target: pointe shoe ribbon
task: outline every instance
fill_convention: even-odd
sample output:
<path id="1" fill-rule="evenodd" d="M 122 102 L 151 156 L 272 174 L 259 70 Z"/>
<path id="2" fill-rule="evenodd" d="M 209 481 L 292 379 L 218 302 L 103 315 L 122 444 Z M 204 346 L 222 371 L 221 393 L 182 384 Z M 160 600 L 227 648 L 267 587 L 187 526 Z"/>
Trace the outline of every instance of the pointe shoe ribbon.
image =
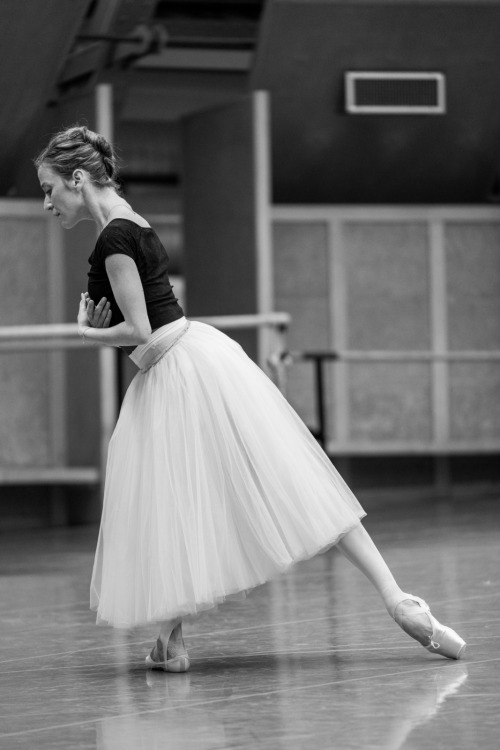
<path id="1" fill-rule="evenodd" d="M 392 615 L 397 624 L 409 635 L 419 642 L 431 653 L 436 653 L 457 660 L 463 656 L 467 643 L 452 629 L 442 624 L 431 614 L 430 609 L 426 602 L 418 597 L 409 594 L 405 599 L 397 604 Z"/>

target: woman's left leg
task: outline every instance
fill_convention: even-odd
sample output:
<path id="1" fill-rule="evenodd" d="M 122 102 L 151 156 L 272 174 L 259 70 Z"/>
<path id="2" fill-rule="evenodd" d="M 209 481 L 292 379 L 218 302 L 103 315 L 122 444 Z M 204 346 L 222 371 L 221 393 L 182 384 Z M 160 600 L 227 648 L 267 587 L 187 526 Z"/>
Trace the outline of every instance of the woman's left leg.
<path id="1" fill-rule="evenodd" d="M 355 565 L 370 581 L 380 594 L 389 613 L 405 632 L 433 653 L 438 653 L 451 658 L 459 659 L 464 653 L 466 644 L 461 637 L 450 628 L 442 625 L 434 618 L 425 602 L 417 597 L 404 592 L 398 585 L 385 561 L 365 528 L 360 524 L 340 540 L 337 547 L 351 563 Z"/>
<path id="2" fill-rule="evenodd" d="M 160 669 L 170 672 L 184 672 L 188 671 L 190 664 L 189 657 L 183 640 L 182 631 L 182 619 L 165 621 L 160 624 L 160 633 L 156 645 L 152 650 L 149 656 L 146 657 L 146 666 L 152 669 Z"/>

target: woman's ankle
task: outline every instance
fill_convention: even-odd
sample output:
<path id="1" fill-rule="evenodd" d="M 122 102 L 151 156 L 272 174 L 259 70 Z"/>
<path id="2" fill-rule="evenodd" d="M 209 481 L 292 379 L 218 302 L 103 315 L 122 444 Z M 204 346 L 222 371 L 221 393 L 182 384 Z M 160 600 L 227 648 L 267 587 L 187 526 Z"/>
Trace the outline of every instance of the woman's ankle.
<path id="1" fill-rule="evenodd" d="M 175 641 L 179 638 L 182 638 L 182 619 L 174 619 L 176 620 L 165 621 L 160 624 L 160 632 L 159 637 L 164 643 L 168 643 L 171 640 Z"/>
<path id="2" fill-rule="evenodd" d="M 386 608 L 391 617 L 394 617 L 394 613 L 397 606 L 403 601 L 407 599 L 411 599 L 411 595 L 405 592 L 394 582 L 389 584 L 379 592 L 384 602 Z"/>

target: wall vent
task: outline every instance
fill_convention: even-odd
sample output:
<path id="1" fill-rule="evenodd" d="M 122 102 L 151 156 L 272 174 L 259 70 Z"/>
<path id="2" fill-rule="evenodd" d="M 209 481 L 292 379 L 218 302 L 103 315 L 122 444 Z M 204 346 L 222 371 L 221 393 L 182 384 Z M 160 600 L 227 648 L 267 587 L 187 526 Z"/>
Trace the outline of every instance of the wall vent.
<path id="1" fill-rule="evenodd" d="M 441 73 L 427 72 L 351 72 L 345 72 L 345 101 L 346 111 L 351 114 L 444 114 L 446 110 L 445 76 Z"/>

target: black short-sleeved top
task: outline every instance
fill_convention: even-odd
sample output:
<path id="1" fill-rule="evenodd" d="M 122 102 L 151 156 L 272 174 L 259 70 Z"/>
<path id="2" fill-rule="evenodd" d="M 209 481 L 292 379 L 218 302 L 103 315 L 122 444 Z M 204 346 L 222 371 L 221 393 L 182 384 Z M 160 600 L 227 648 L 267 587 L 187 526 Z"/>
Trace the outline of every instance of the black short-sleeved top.
<path id="1" fill-rule="evenodd" d="M 114 297 L 112 288 L 106 271 L 105 262 L 106 258 L 113 254 L 120 253 L 132 258 L 136 264 L 143 287 L 147 311 L 152 330 L 181 318 L 184 314 L 173 292 L 168 275 L 168 256 L 155 231 L 151 228 L 145 228 L 128 219 L 119 218 L 113 220 L 104 228 L 99 236 L 93 252 L 89 258 L 90 266 L 88 288 L 90 298 L 97 304 L 102 297 L 106 297 L 110 303 L 112 313 L 111 326 L 124 321 L 124 317 Z"/>

